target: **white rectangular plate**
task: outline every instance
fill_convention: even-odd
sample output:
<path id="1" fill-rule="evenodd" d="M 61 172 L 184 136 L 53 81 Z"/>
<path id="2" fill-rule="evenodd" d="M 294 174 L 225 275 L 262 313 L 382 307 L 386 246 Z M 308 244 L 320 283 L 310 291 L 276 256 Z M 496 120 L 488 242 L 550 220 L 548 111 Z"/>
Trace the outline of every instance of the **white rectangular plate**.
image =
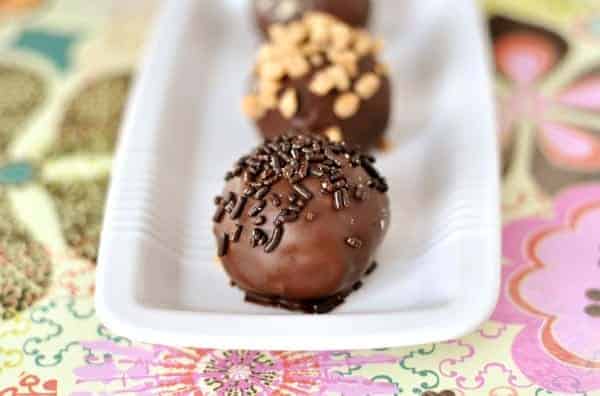
<path id="1" fill-rule="evenodd" d="M 498 294 L 500 266 L 499 245 L 498 163 L 493 108 L 484 32 L 475 5 L 469 1 L 376 0 L 372 28 L 387 41 L 386 54 L 394 89 L 394 115 L 388 133 L 392 149 L 378 155 L 378 165 L 391 186 L 392 225 L 378 257 L 379 267 L 365 282 L 364 287 L 349 297 L 346 303 L 328 315 L 305 315 L 244 303 L 242 292 L 229 286 L 228 279 L 214 259 L 216 249 L 211 230 L 212 199 L 222 188 L 222 177 L 235 160 L 259 142 L 258 135 L 238 109 L 258 42 L 244 0 L 172 0 L 165 3 L 133 92 L 120 142 L 107 207 L 98 268 L 96 299 L 97 312 L 106 325 L 123 335 L 146 342 L 203 347 L 304 350 L 353 349 L 418 344 L 457 337 L 474 329 L 491 314 Z"/>

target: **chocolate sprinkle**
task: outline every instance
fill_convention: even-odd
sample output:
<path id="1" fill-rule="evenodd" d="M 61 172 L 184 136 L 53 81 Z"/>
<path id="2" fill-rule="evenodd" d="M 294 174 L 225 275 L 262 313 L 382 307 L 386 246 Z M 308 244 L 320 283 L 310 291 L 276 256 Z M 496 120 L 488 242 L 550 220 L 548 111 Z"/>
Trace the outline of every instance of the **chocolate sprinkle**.
<path id="1" fill-rule="evenodd" d="M 376 261 L 373 261 L 366 271 L 365 274 L 365 275 L 369 275 L 373 272 L 374 272 L 378 265 Z"/>
<path id="2" fill-rule="evenodd" d="M 231 219 L 235 219 L 239 218 L 242 213 L 247 201 L 247 196 L 243 196 L 238 199 L 238 200 L 231 212 Z"/>
<path id="3" fill-rule="evenodd" d="M 356 237 L 348 237 L 346 240 L 347 245 L 348 245 L 353 248 L 357 249 L 362 247 L 362 240 Z"/>
<path id="4" fill-rule="evenodd" d="M 213 216 L 213 222 L 220 223 L 222 220 L 224 216 L 225 212 L 225 208 L 222 206 L 218 206 Z"/>
<path id="5" fill-rule="evenodd" d="M 254 180 L 254 175 L 248 170 L 244 172 L 243 173 L 243 181 L 246 183 L 248 183 Z"/>
<path id="6" fill-rule="evenodd" d="M 226 212 L 231 213 L 233 210 L 237 202 L 237 198 L 235 194 L 231 192 L 227 195 L 227 198 L 224 203 L 224 207 Z"/>
<path id="7" fill-rule="evenodd" d="M 256 247 L 256 246 L 264 244 L 267 240 L 267 236 L 264 231 L 263 231 L 259 228 L 255 228 L 252 233 L 251 240 L 250 242 L 252 247 Z"/>
<path id="8" fill-rule="evenodd" d="M 309 171 L 309 167 L 307 162 L 305 162 L 300 165 L 300 167 L 298 173 L 300 180 L 301 180 L 305 179 L 308 175 Z"/>
<path id="9" fill-rule="evenodd" d="M 345 188 L 341 189 L 342 197 L 342 203 L 344 207 L 349 207 L 350 203 L 350 199 L 347 188 L 346 190 Z"/>
<path id="10" fill-rule="evenodd" d="M 257 191 L 256 190 L 255 197 L 256 199 L 261 200 L 267 195 L 270 189 L 270 187 L 266 186 L 261 188 Z"/>
<path id="11" fill-rule="evenodd" d="M 334 207 L 336 210 L 340 210 L 344 208 L 344 201 L 341 189 L 334 192 Z"/>
<path id="12" fill-rule="evenodd" d="M 243 225 L 239 224 L 237 224 L 236 227 L 236 229 L 233 235 L 232 242 L 237 243 L 240 239 L 243 229 Z"/>
<path id="13" fill-rule="evenodd" d="M 229 246 L 229 236 L 226 232 L 223 236 L 219 237 L 218 240 L 218 249 L 217 253 L 218 257 L 223 257 L 227 254 Z"/>
<path id="14" fill-rule="evenodd" d="M 265 207 L 266 205 L 266 201 L 264 200 L 260 200 L 256 205 L 252 207 L 248 213 L 248 214 L 250 217 L 254 217 L 261 213 Z"/>
<path id="15" fill-rule="evenodd" d="M 292 158 L 284 152 L 279 151 L 278 154 L 279 158 L 283 160 L 283 162 L 288 163 L 292 160 Z"/>
<path id="16" fill-rule="evenodd" d="M 283 233 L 283 228 L 280 224 L 274 228 L 274 229 L 270 239 L 269 240 L 265 246 L 264 250 L 267 254 L 273 251 L 277 248 L 280 243 Z"/>
<path id="17" fill-rule="evenodd" d="M 279 157 L 280 156 L 275 155 L 271 157 L 271 165 L 272 167 L 276 172 L 281 170 L 281 161 Z"/>
<path id="18" fill-rule="evenodd" d="M 250 186 L 249 186 L 245 188 L 243 192 L 243 196 L 247 197 L 248 198 L 252 196 L 255 193 L 256 189 Z"/>
<path id="19" fill-rule="evenodd" d="M 299 184 L 295 184 L 293 187 L 294 191 L 295 191 L 305 200 L 309 200 L 313 198 L 313 194 L 304 186 Z"/>

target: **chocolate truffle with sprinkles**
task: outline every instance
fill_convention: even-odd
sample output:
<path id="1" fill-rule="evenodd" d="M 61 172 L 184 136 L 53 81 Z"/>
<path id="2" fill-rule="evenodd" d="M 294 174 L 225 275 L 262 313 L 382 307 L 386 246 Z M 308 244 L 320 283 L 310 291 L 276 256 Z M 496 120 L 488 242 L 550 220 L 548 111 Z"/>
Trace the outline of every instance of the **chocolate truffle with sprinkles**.
<path id="1" fill-rule="evenodd" d="M 324 313 L 330 311 L 343 302 L 347 295 L 362 285 L 362 278 L 374 270 L 374 256 L 387 231 L 390 219 L 387 181 L 376 170 L 373 157 L 364 154 L 343 142 L 334 142 L 315 134 L 293 134 L 287 133 L 266 141 L 247 155 L 240 158 L 226 175 L 223 193 L 214 200 L 213 230 L 217 243 L 217 254 L 232 282 L 246 293 L 246 301 L 310 313 Z"/>
<path id="2" fill-rule="evenodd" d="M 252 5 L 253 10 L 258 26 L 262 33 L 266 35 L 271 25 L 276 24 L 287 23 L 300 18 L 307 12 L 312 11 L 324 12 L 333 15 L 348 24 L 357 27 L 363 27 L 367 24 L 370 14 L 371 0 L 253 0 Z"/>
<path id="3" fill-rule="evenodd" d="M 328 15 L 319 13 L 308 13 L 301 19 L 285 25 L 273 25 L 270 29 L 270 40 L 260 48 L 252 77 L 250 91 L 242 100 L 242 110 L 255 124 L 264 137 L 269 138 L 282 134 L 291 129 L 325 135 L 334 142 L 346 141 L 367 151 L 381 142 L 390 118 L 391 90 L 386 67 L 378 59 L 383 43 L 363 30 L 353 28 Z"/>

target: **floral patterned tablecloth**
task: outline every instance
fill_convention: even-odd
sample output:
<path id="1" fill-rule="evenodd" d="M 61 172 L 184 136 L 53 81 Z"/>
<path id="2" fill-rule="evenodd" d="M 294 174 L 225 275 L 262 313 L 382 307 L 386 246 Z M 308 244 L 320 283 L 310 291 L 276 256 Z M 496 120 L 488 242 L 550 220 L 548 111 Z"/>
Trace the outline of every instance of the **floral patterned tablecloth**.
<path id="1" fill-rule="evenodd" d="M 169 347 L 139 343 L 112 333 L 97 320 L 93 304 L 95 262 L 103 205 L 122 108 L 152 11 L 148 2 L 120 2 L 119 8 L 106 1 L 56 0 L 0 0 L 0 395 L 248 395 L 489 395 L 494 396 L 579 394 L 600 396 L 600 2 L 593 0 L 492 0 L 480 2 L 489 20 L 495 58 L 500 133 L 503 153 L 503 261 L 501 297 L 491 319 L 476 331 L 460 339 L 408 348 L 310 353 L 229 351 Z"/>

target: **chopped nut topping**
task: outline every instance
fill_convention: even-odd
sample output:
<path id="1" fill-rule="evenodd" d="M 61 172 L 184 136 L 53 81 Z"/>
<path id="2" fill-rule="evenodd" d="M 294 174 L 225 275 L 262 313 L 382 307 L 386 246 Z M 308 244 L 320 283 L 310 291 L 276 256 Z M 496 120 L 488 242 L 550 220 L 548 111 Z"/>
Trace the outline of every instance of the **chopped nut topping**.
<path id="1" fill-rule="evenodd" d="M 288 88 L 284 93 L 281 98 L 279 105 L 279 109 L 284 117 L 289 119 L 293 117 L 296 113 L 298 108 L 297 96 L 295 90 L 292 88 Z"/>
<path id="2" fill-rule="evenodd" d="M 350 87 L 350 79 L 345 69 L 338 65 L 333 65 L 328 68 L 327 71 L 328 74 L 334 83 L 337 89 L 341 91 L 347 91 Z"/>
<path id="3" fill-rule="evenodd" d="M 372 73 L 365 73 L 355 84 L 354 91 L 364 100 L 370 99 L 379 89 L 381 84 L 381 80 L 376 74 Z"/>
<path id="4" fill-rule="evenodd" d="M 310 27 L 310 33 L 309 31 L 311 41 L 318 44 L 326 44 L 330 38 L 330 34 L 328 29 L 325 25 L 321 24 L 316 24 Z"/>
<path id="5" fill-rule="evenodd" d="M 288 36 L 285 40 L 294 45 L 297 45 L 305 40 L 308 35 L 308 30 L 305 25 L 301 22 L 293 22 L 288 25 Z"/>
<path id="6" fill-rule="evenodd" d="M 264 113 L 264 109 L 263 109 L 259 100 L 256 96 L 252 95 L 247 95 L 249 96 L 244 97 L 242 103 L 242 109 L 245 114 L 249 117 L 253 119 L 258 119 L 262 117 Z"/>
<path id="7" fill-rule="evenodd" d="M 259 80 L 258 83 L 258 90 L 261 92 L 266 92 L 275 94 L 280 90 L 281 86 L 280 82 L 271 80 Z"/>
<path id="8" fill-rule="evenodd" d="M 274 24 L 269 27 L 269 29 L 268 33 L 270 38 L 273 42 L 278 43 L 285 42 L 286 40 L 286 29 L 284 25 L 278 24 Z"/>
<path id="9" fill-rule="evenodd" d="M 307 56 L 309 56 L 318 55 L 321 51 L 320 47 L 317 45 L 313 43 L 309 43 L 302 46 L 302 53 Z"/>
<path id="10" fill-rule="evenodd" d="M 304 21 L 307 25 L 309 29 L 310 40 L 318 44 L 327 44 L 331 36 L 330 31 L 330 27 L 332 23 L 334 23 L 335 19 L 325 14 L 317 13 L 308 13 L 304 19 Z"/>
<path id="11" fill-rule="evenodd" d="M 257 58 L 259 62 L 263 62 L 271 60 L 274 56 L 273 52 L 273 48 L 271 45 L 265 44 L 259 48 Z"/>
<path id="12" fill-rule="evenodd" d="M 328 14 L 317 12 L 307 12 L 304 17 L 304 21 L 310 26 L 322 24 L 323 25 L 329 26 L 337 20 L 335 18 Z"/>
<path id="13" fill-rule="evenodd" d="M 334 87 L 335 83 L 328 72 L 325 69 L 324 71 L 318 72 L 313 78 L 310 84 L 309 89 L 314 94 L 321 96 L 327 95 Z"/>
<path id="14" fill-rule="evenodd" d="M 343 139 L 342 130 L 338 127 L 331 127 L 326 130 L 325 131 L 324 133 L 329 140 L 333 142 L 341 142 Z"/>
<path id="15" fill-rule="evenodd" d="M 359 56 L 363 56 L 367 54 L 372 50 L 374 45 L 373 40 L 369 34 L 365 31 L 361 31 L 361 32 L 357 34 L 355 40 L 354 45 L 354 49 Z"/>
<path id="16" fill-rule="evenodd" d="M 323 65 L 324 61 L 323 57 L 321 55 L 317 54 L 313 54 L 310 58 L 310 61 L 313 66 L 318 67 L 322 65 Z"/>
<path id="17" fill-rule="evenodd" d="M 327 55 L 330 61 L 335 64 L 342 66 L 351 77 L 355 77 L 358 73 L 358 58 L 354 52 L 346 50 L 344 51 L 329 51 Z"/>
<path id="18" fill-rule="evenodd" d="M 382 42 L 373 38 L 366 30 L 353 28 L 327 14 L 314 12 L 308 12 L 301 19 L 287 24 L 273 24 L 269 30 L 270 42 L 262 46 L 258 53 L 257 62 L 255 69 L 256 79 L 255 90 L 252 95 L 244 98 L 242 105 L 245 113 L 253 119 L 261 118 L 267 110 L 278 109 L 285 118 L 291 119 L 298 111 L 298 93 L 293 89 L 287 89 L 281 95 L 281 90 L 287 86 L 287 79 L 299 79 L 312 74 L 308 89 L 315 95 L 324 96 L 334 92 L 337 97 L 334 102 L 333 111 L 339 118 L 349 118 L 358 111 L 361 99 L 367 100 L 375 95 L 381 85 L 381 76 L 387 73 L 383 65 L 377 64 L 374 73 L 361 74 L 359 66 L 362 58 L 375 55 L 383 46 Z"/>
<path id="19" fill-rule="evenodd" d="M 298 55 L 289 58 L 286 62 L 286 68 L 290 77 L 294 78 L 298 78 L 303 76 L 308 73 L 310 69 L 310 65 L 304 57 L 300 55 Z"/>
<path id="20" fill-rule="evenodd" d="M 282 78 L 285 74 L 284 67 L 280 63 L 272 62 L 265 62 L 259 66 L 259 73 L 261 77 L 270 80 L 278 80 Z"/>
<path id="21" fill-rule="evenodd" d="M 265 91 L 261 91 L 258 97 L 258 100 L 261 107 L 268 110 L 273 109 L 277 107 L 277 98 L 276 93 L 272 92 Z"/>
<path id="22" fill-rule="evenodd" d="M 351 117 L 356 114 L 358 110 L 360 102 L 360 98 L 356 94 L 352 93 L 344 93 L 337 98 L 334 104 L 334 111 L 335 115 L 342 119 L 346 119 Z"/>
<path id="23" fill-rule="evenodd" d="M 352 35 L 351 28 L 344 24 L 334 24 L 331 28 L 332 42 L 334 49 L 344 49 L 348 48 L 352 40 Z"/>

